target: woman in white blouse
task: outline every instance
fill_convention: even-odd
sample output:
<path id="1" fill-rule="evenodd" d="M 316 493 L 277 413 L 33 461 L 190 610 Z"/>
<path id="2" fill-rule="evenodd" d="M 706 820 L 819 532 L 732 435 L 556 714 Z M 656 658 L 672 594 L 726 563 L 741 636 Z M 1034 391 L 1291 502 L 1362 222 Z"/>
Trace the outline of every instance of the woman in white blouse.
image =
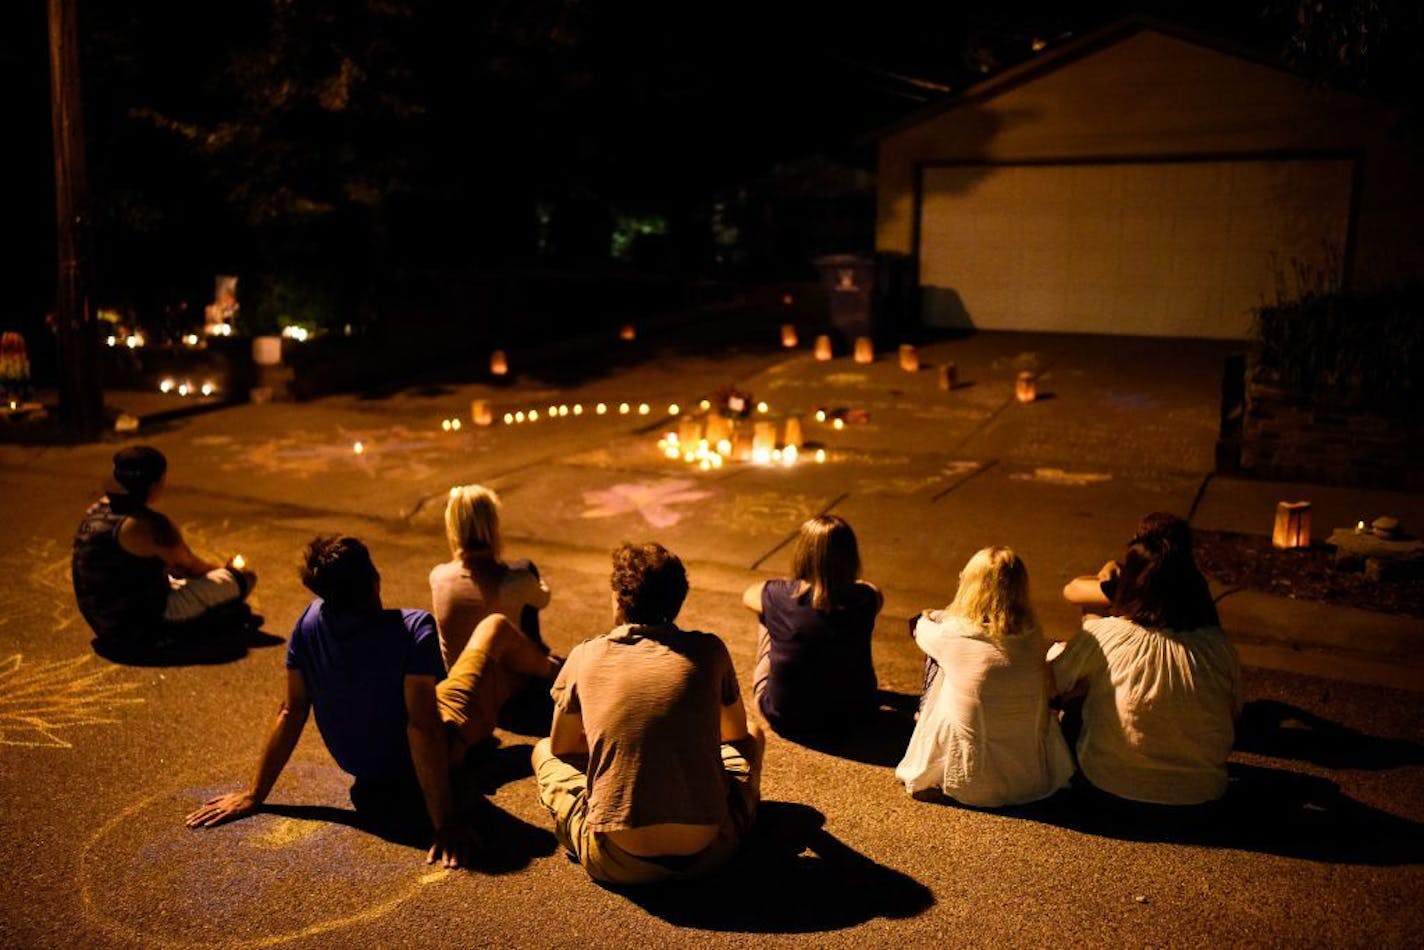
<path id="1" fill-rule="evenodd" d="M 1014 805 L 1043 799 L 1066 786 L 1075 769 L 1058 725 L 1049 708 L 1050 681 L 1045 660 L 1047 645 L 1028 601 L 1028 573 L 1021 559 L 1009 548 L 993 547 L 978 551 L 964 567 L 954 600 L 945 610 L 926 612 L 913 625 L 916 642 L 932 661 L 914 733 L 895 774 L 912 795 L 934 788 L 963 804 L 979 807 Z"/>

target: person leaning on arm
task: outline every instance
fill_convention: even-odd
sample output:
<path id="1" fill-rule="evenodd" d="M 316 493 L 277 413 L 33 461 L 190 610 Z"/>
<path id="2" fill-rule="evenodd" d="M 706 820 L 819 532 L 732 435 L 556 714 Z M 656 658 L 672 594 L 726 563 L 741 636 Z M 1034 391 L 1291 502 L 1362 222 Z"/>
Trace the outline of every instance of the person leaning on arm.
<path id="1" fill-rule="evenodd" d="M 446 678 L 434 619 L 424 610 L 384 609 L 380 597 L 380 577 L 364 544 L 353 537 L 321 537 L 307 546 L 302 581 L 317 597 L 298 620 L 289 643 L 285 697 L 262 752 L 251 788 L 212 798 L 185 818 L 189 828 L 208 827 L 241 818 L 258 810 L 282 772 L 313 709 L 328 750 L 341 768 L 356 778 L 350 794 L 357 810 L 375 823 L 422 830 L 435 838 L 426 860 L 452 868 L 468 864 L 479 837 L 458 808 L 449 769 L 472 747 L 491 736 L 497 711 L 483 694 L 510 695 L 508 683 L 524 676 L 552 679 L 559 666 L 545 648 L 532 642 L 501 614 L 491 614 L 480 622 Z"/>

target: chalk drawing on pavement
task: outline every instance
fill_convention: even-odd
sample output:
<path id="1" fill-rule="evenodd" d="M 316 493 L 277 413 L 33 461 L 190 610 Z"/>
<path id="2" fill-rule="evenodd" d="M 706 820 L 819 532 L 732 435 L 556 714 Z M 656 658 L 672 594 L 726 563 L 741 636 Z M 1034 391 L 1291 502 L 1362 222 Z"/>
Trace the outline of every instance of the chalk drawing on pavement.
<path id="1" fill-rule="evenodd" d="M 119 722 L 115 716 L 122 708 L 143 703 L 144 699 L 128 695 L 141 684 L 114 679 L 118 668 L 97 665 L 94 656 L 86 654 L 69 660 L 25 664 L 20 653 L 0 660 L 0 745 L 58 748 L 72 748 L 72 744 L 59 733 L 77 727 Z"/>
<path id="2" fill-rule="evenodd" d="M 356 819 L 346 803 L 349 778 L 333 766 L 298 762 L 288 765 L 278 786 L 278 798 L 288 795 L 313 804 L 280 806 L 213 829 L 189 830 L 181 827 L 182 816 L 196 804 L 232 786 L 172 786 L 144 798 L 114 815 L 85 842 L 79 857 L 78 888 L 86 920 L 111 937 L 137 945 L 182 948 L 220 945 L 231 948 L 270 947 L 373 923 L 424 892 L 424 888 L 448 880 L 454 872 L 429 869 L 422 850 L 389 842 L 347 823 Z M 323 894 L 323 900 L 291 901 L 294 874 L 308 891 Z M 220 766 L 226 772 L 241 773 L 251 764 L 245 759 Z"/>
<path id="3" fill-rule="evenodd" d="M 1009 476 L 1012 481 L 1027 481 L 1064 486 L 1082 487 L 1111 480 L 1112 476 L 1108 473 L 1088 472 L 1072 472 L 1057 468 L 1037 468 L 1030 472 L 1013 473 Z"/>
<path id="4" fill-rule="evenodd" d="M 483 436 L 470 431 L 439 439 L 403 426 L 381 429 L 338 429 L 335 442 L 330 432 L 295 431 L 248 446 L 232 445 L 237 452 L 221 465 L 228 471 L 256 469 L 267 473 L 302 478 L 339 474 L 377 478 L 422 479 L 434 473 L 436 461 L 448 461 L 453 453 L 470 447 Z M 361 451 L 354 450 L 359 442 Z"/>
<path id="5" fill-rule="evenodd" d="M 715 492 L 695 488 L 696 482 L 691 479 L 664 479 L 656 482 L 626 483 L 616 484 L 608 488 L 583 492 L 585 507 L 582 517 L 588 519 L 611 517 L 628 514 L 638 514 L 653 528 L 669 528 L 679 523 L 683 515 L 673 507 L 687 505 L 712 497 Z"/>

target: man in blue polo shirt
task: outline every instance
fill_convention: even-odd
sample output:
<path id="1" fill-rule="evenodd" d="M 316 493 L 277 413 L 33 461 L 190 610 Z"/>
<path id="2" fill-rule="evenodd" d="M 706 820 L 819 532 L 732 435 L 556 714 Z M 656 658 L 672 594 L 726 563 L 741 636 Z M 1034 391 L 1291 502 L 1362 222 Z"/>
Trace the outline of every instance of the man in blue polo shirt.
<path id="1" fill-rule="evenodd" d="M 208 827 L 255 813 L 266 798 L 299 739 L 309 712 L 314 709 L 322 739 L 339 766 L 357 779 L 351 793 L 359 812 L 368 805 L 417 813 L 422 799 L 435 835 L 427 860 L 452 868 L 467 864 L 477 836 L 457 807 L 449 770 L 452 757 L 466 751 L 456 725 L 478 700 L 476 690 L 439 689 L 445 674 L 435 622 L 427 611 L 384 609 L 380 599 L 380 578 L 363 543 L 352 537 L 316 538 L 306 550 L 302 581 L 316 596 L 297 623 L 287 649 L 287 694 L 263 751 L 251 789 L 213 798 L 186 818 L 188 827 Z M 465 652 L 455 664 L 463 682 L 489 685 L 499 678 L 517 675 L 552 678 L 558 667 L 543 647 L 536 647 L 506 618 L 494 614 L 480 623 L 471 639 L 481 648 Z M 479 669 L 465 670 L 460 663 L 479 664 Z"/>

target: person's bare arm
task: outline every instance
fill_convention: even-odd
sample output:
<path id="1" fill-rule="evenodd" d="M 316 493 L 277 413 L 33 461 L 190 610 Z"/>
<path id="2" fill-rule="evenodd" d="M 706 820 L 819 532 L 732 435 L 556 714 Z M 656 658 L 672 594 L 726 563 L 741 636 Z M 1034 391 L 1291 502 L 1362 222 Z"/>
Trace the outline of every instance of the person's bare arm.
<path id="1" fill-rule="evenodd" d="M 589 750 L 581 714 L 556 711 L 551 725 L 550 742 L 550 750 L 556 756 L 564 759 L 588 755 Z"/>
<path id="2" fill-rule="evenodd" d="M 407 675 L 403 681 L 407 720 L 407 734 L 415 770 L 435 832 L 435 841 L 428 854 L 427 863 L 440 862 L 445 868 L 458 868 L 469 863 L 470 851 L 477 842 L 471 829 L 460 820 L 450 775 L 448 742 L 436 702 L 435 677 L 428 675 Z"/>
<path id="3" fill-rule="evenodd" d="M 200 557 L 191 549 L 175 525 L 171 525 L 172 538 L 157 537 L 154 527 L 146 518 L 131 517 L 126 519 L 120 529 L 119 540 L 122 547 L 140 557 L 158 557 L 162 559 L 168 573 L 177 577 L 197 577 L 223 566 Z"/>
<path id="4" fill-rule="evenodd" d="M 748 728 L 746 712 L 740 696 L 732 704 L 721 706 L 720 715 L 720 738 L 722 742 L 738 742 L 748 737 Z"/>
<path id="5" fill-rule="evenodd" d="M 189 828 L 213 826 L 241 818 L 256 811 L 265 799 L 284 768 L 303 730 L 310 711 L 310 702 L 302 673 L 298 670 L 288 670 L 285 697 L 263 748 L 257 772 L 250 788 L 246 791 L 229 793 L 209 800 L 186 817 L 185 822 Z"/>
<path id="6" fill-rule="evenodd" d="M 1074 578 L 1063 589 L 1062 595 L 1068 602 L 1085 609 L 1105 609 L 1110 606 L 1110 600 L 1104 595 L 1102 587 L 1103 582 L 1115 578 L 1121 567 L 1114 561 L 1108 561 L 1096 575 L 1090 576 L 1086 575 Z"/>
<path id="7" fill-rule="evenodd" d="M 742 604 L 754 613 L 760 615 L 762 611 L 762 597 L 765 581 L 759 581 L 746 588 L 742 596 Z"/>

